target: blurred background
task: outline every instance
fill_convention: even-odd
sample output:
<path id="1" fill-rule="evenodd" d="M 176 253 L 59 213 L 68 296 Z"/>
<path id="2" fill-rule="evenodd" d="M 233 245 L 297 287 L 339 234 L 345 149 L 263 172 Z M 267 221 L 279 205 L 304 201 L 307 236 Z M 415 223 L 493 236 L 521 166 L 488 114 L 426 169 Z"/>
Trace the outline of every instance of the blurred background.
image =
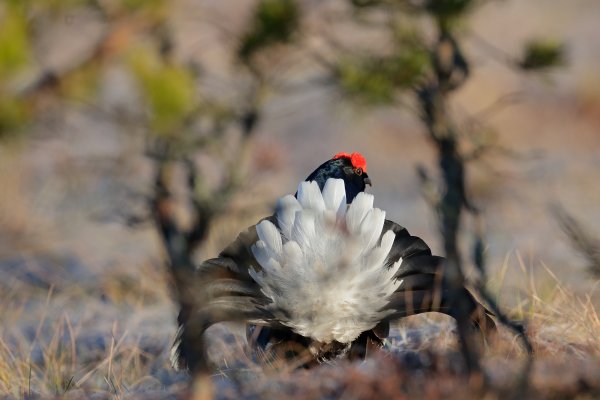
<path id="1" fill-rule="evenodd" d="M 195 264 L 214 256 L 243 230 L 271 212 L 275 199 L 294 190 L 312 170 L 338 152 L 360 151 L 366 158 L 376 204 L 391 218 L 425 240 L 437 254 L 445 254 L 436 211 L 445 182 L 439 164 L 441 136 L 449 135 L 465 168 L 465 194 L 480 213 L 463 212 L 459 237 L 467 276 L 476 274 L 469 260 L 475 238 L 483 231 L 489 286 L 504 308 L 528 308 L 532 291 L 541 299 L 560 284 L 593 309 L 599 303 L 595 290 L 600 262 L 594 237 L 600 237 L 600 34 L 600 3 L 593 0 L 465 1 L 291 0 L 231 1 L 45 0 L 4 0 L 0 10 L 0 390 L 15 396 L 28 390 L 45 394 L 81 388 L 100 388 L 116 393 L 139 388 L 163 388 L 186 379 L 168 368 L 168 349 L 175 330 L 176 309 L 170 289 L 169 263 Z M 434 93 L 444 105 L 432 124 L 427 115 L 423 92 L 443 78 L 446 85 Z M 556 324 L 547 337 L 565 337 L 573 322 Z M 585 238 L 576 241 L 569 226 Z M 578 355 L 588 350 L 571 346 Z M 579 341 L 590 345 L 589 335 Z M 118 353 L 122 364 L 112 363 Z"/>

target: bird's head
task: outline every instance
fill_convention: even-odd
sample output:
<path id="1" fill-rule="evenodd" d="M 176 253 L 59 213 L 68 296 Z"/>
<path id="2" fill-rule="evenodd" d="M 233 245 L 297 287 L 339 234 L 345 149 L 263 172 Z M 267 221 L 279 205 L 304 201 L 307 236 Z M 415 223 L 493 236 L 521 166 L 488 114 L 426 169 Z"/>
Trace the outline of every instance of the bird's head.
<path id="1" fill-rule="evenodd" d="M 322 164 L 305 179 L 307 181 L 316 181 L 322 191 L 327 179 L 332 178 L 342 179 L 344 181 L 346 193 L 346 201 L 349 205 L 359 193 L 364 191 L 367 185 L 371 185 L 371 181 L 367 173 L 367 167 L 366 160 L 360 153 L 356 152 L 351 154 L 342 152 L 333 156 L 333 158 Z"/>

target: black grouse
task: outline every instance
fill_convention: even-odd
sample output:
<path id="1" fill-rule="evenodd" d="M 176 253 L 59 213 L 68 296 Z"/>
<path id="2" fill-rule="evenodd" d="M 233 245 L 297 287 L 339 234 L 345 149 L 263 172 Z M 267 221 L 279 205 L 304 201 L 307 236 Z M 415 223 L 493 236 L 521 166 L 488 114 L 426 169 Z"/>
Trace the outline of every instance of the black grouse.
<path id="1" fill-rule="evenodd" d="M 172 360 L 175 367 L 198 372 L 208 369 L 203 334 L 212 324 L 225 321 L 241 321 L 246 323 L 248 340 L 253 347 L 276 351 L 288 357 L 307 353 L 314 362 L 338 357 L 363 358 L 370 346 L 380 345 L 389 332 L 390 322 L 409 315 L 428 312 L 440 312 L 455 317 L 443 278 L 445 259 L 434 255 L 422 239 L 409 234 L 405 228 L 385 218 L 385 212 L 373 206 L 373 196 L 364 192 L 366 186 L 371 184 L 365 159 L 360 153 L 339 153 L 321 165 L 300 184 L 295 195 L 284 196 L 278 201 L 275 214 L 247 229 L 216 258 L 204 261 L 190 277 L 189 289 L 178 318 L 179 330 L 173 347 Z M 485 333 L 493 331 L 495 326 L 486 309 L 464 288 L 461 294 L 469 305 L 472 325 Z"/>

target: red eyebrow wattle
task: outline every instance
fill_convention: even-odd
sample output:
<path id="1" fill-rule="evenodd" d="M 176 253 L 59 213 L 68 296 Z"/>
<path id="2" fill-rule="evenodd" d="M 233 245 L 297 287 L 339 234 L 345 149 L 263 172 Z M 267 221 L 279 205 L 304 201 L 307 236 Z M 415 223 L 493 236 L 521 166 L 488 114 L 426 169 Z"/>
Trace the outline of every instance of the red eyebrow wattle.
<path id="1" fill-rule="evenodd" d="M 355 152 L 351 154 L 343 152 L 342 152 L 335 154 L 332 159 L 346 158 L 350 159 L 351 163 L 354 168 L 361 168 L 363 172 L 367 172 L 367 168 L 366 159 L 359 152 Z"/>

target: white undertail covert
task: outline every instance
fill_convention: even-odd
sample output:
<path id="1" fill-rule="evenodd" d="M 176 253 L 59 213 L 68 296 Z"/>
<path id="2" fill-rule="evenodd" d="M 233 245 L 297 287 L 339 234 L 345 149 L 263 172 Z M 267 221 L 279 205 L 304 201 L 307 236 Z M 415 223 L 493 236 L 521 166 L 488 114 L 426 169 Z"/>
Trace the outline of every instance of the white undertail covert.
<path id="1" fill-rule="evenodd" d="M 258 240 L 252 248 L 255 258 L 262 267 L 261 271 L 250 270 L 251 277 L 261 286 L 262 292 L 273 301 L 269 307 L 280 321 L 297 333 L 324 343 L 335 341 L 349 343 L 358 337 L 362 332 L 373 328 L 378 322 L 392 311 L 381 311 L 386 305 L 390 296 L 403 283 L 394 278 L 401 264 L 401 259 L 390 265 L 387 259 L 396 235 L 390 230 L 381 236 L 385 219 L 385 212 L 373 206 L 373 195 L 361 192 L 347 207 L 344 183 L 342 179 L 328 179 L 322 192 L 316 182 L 302 182 L 298 188 L 297 199 L 290 195 L 280 198 L 277 205 L 277 219 L 279 230 L 272 222 L 266 220 L 257 225 Z"/>

